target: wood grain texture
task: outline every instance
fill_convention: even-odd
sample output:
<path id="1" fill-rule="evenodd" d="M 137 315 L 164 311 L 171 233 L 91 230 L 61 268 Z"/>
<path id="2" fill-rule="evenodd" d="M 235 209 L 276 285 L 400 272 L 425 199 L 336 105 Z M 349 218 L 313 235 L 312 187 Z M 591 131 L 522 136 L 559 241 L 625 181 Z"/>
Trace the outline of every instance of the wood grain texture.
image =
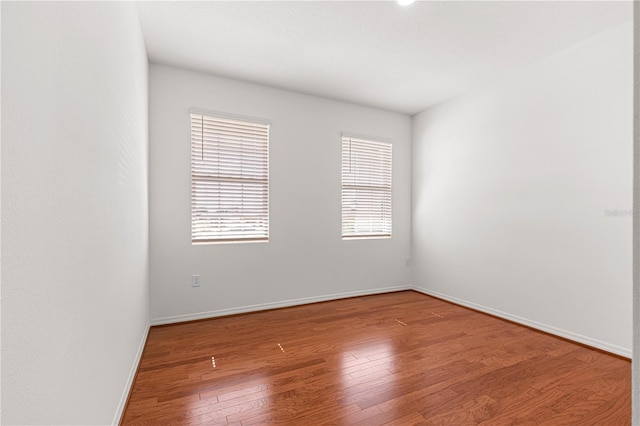
<path id="1" fill-rule="evenodd" d="M 631 425 L 631 366 L 629 361 L 415 292 L 406 291 L 165 326 L 152 326 L 122 424 L 130 425 L 252 425 L 275 424 L 322 425 L 572 425 Z"/>

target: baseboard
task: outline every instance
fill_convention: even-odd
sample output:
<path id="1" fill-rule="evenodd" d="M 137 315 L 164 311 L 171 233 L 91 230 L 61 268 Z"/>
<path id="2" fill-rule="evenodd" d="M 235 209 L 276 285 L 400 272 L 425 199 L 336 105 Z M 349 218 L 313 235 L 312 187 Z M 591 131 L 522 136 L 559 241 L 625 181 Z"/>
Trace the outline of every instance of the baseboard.
<path id="1" fill-rule="evenodd" d="M 140 363 L 149 332 L 151 323 L 147 322 L 146 326 L 137 351 L 134 361 L 131 367 L 129 375 L 112 422 L 112 425 L 119 425 L 125 410 L 129 395 L 134 382 L 138 367 Z"/>
<path id="2" fill-rule="evenodd" d="M 407 290 L 412 290 L 482 312 L 573 341 L 630 359 L 632 358 L 632 351 L 627 348 L 605 342 L 532 320 L 481 305 L 419 286 L 411 286 L 407 285 L 332 294 L 251 305 L 190 314 L 162 317 L 151 320 L 150 326 L 170 324 L 237 314 L 261 311 L 340 299 Z M 139 351 L 136 366 L 141 355 L 146 337 L 146 332 Z M 123 410 L 128 392 L 124 395 L 124 400 L 119 407 L 119 413 Z M 130 382 L 127 389 L 131 386 L 135 373 L 134 369 L 130 378 Z"/>
<path id="3" fill-rule="evenodd" d="M 558 328 L 542 323 L 514 315 L 508 313 L 471 302 L 418 286 L 413 286 L 412 289 L 418 292 L 441 299 L 501 318 L 558 336 L 573 341 L 630 359 L 632 358 L 632 351 L 629 349 Z"/>
<path id="4" fill-rule="evenodd" d="M 326 295 L 302 298 L 245 306 L 234 308 L 229 308 L 211 311 L 197 313 L 156 318 L 151 320 L 151 325 L 162 325 L 203 319 L 252 312 L 301 305 L 353 297 L 372 295 L 407 290 L 411 290 L 412 286 L 399 286 L 338 293 Z"/>

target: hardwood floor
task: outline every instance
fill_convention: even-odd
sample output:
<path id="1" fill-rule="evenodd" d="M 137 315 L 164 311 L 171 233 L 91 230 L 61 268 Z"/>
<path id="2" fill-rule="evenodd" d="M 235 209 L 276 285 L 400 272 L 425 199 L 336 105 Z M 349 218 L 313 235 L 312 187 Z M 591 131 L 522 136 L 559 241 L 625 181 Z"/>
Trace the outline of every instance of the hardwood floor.
<path id="1" fill-rule="evenodd" d="M 281 424 L 312 425 L 513 425 L 629 425 L 631 421 L 631 380 L 630 361 L 411 291 L 405 291 L 166 326 L 152 327 L 122 424 L 236 425 Z"/>

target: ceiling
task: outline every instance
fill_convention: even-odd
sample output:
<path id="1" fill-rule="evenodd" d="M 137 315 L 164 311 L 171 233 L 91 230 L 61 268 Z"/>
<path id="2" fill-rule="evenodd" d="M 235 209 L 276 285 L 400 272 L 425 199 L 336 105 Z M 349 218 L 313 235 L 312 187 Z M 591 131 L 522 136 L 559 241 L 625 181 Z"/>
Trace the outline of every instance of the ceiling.
<path id="1" fill-rule="evenodd" d="M 502 1 L 496 2 L 420 1 L 404 8 L 393 1 L 321 1 L 199 2 L 175 1 L 171 2 L 139 2 L 139 15 L 150 61 L 328 98 L 410 114 L 414 114 L 465 91 L 474 86 L 489 81 L 617 24 L 632 19 L 632 2 L 546 2 Z"/>

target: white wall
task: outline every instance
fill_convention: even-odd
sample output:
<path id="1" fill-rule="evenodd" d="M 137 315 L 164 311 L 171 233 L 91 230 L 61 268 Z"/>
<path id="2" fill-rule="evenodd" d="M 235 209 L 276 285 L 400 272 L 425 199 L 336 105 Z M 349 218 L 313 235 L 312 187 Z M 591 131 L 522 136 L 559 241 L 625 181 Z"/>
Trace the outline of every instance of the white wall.
<path id="1" fill-rule="evenodd" d="M 331 296 L 376 292 L 409 284 L 410 274 L 406 264 L 410 251 L 410 118 L 406 116 L 159 65 L 150 64 L 150 266 L 151 319 L 158 323 L 303 302 Z M 270 139 L 270 241 L 266 243 L 192 245 L 190 231 L 190 106 L 198 108 L 271 120 Z M 341 130 L 393 139 L 393 237 L 389 239 L 350 241 L 341 241 L 340 171 L 341 165 Z M 191 274 L 201 274 L 201 288 L 191 288 Z"/>
<path id="2" fill-rule="evenodd" d="M 632 396 L 632 425 L 640 426 L 640 327 L 636 326 L 640 323 L 640 217 L 634 213 L 633 235 L 633 323 L 637 324 L 633 328 Z M 640 4 L 634 1 L 634 123 L 634 164 L 633 169 L 634 191 L 633 200 L 634 212 L 640 212 Z"/>
<path id="3" fill-rule="evenodd" d="M 632 25 L 630 21 L 574 45 L 495 82 L 413 117 L 413 284 L 426 291 L 624 355 L 631 356 L 632 326 L 631 227 L 632 183 Z M 606 217 L 605 210 L 623 210 L 623 217 Z"/>
<path id="4" fill-rule="evenodd" d="M 2 424 L 107 424 L 117 420 L 141 343 L 148 328 L 147 92 L 148 88 L 147 59 L 134 5 L 122 3 L 2 3 L 2 293 Z"/>

